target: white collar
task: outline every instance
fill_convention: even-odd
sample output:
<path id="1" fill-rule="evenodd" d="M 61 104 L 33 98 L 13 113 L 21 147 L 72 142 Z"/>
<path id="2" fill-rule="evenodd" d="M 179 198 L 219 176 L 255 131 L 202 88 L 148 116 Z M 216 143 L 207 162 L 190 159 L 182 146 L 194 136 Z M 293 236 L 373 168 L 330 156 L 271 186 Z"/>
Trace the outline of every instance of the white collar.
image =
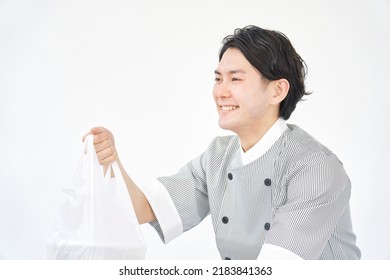
<path id="1" fill-rule="evenodd" d="M 245 153 L 241 147 L 241 142 L 240 144 L 240 148 L 242 164 L 245 165 L 257 159 L 263 155 L 279 138 L 284 132 L 288 128 L 286 122 L 280 117 L 271 127 L 259 141 L 250 149 Z"/>

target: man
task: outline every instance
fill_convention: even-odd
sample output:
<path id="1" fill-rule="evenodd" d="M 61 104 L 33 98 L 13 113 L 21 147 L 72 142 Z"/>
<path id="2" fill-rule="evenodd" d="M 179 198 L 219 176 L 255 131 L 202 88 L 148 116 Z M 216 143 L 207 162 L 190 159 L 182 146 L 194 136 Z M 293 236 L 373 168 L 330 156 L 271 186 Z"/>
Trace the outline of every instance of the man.
<path id="1" fill-rule="evenodd" d="M 139 222 L 144 223 L 149 222 L 157 231 L 165 243 L 195 226 L 210 213 L 216 236 L 217 247 L 223 259 L 360 259 L 360 254 L 352 228 L 349 204 L 351 185 L 341 163 L 333 153 L 297 126 L 285 124 L 299 101 L 307 93 L 304 86 L 305 64 L 285 35 L 275 31 L 265 30 L 255 26 L 248 26 L 225 38 L 219 56 L 219 64 L 215 72 L 215 82 L 213 93 L 219 115 L 220 128 L 231 130 L 235 135 L 215 138 L 204 153 L 187 164 L 174 176 L 160 177 L 153 184 L 139 188 L 134 184 L 120 164 Z M 91 130 L 100 163 L 106 167 L 115 160 L 119 162 L 113 137 L 109 130 L 99 127 Z"/>

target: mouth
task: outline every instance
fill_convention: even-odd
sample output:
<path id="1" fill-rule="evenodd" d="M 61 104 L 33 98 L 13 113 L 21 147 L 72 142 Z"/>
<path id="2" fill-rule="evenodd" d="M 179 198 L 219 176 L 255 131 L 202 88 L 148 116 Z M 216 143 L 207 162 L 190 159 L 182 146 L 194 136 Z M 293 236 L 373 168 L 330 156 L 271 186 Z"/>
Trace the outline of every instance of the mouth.
<path id="1" fill-rule="evenodd" d="M 220 110 L 223 111 L 231 111 L 235 110 L 239 108 L 239 106 L 230 105 L 228 106 L 220 106 Z"/>

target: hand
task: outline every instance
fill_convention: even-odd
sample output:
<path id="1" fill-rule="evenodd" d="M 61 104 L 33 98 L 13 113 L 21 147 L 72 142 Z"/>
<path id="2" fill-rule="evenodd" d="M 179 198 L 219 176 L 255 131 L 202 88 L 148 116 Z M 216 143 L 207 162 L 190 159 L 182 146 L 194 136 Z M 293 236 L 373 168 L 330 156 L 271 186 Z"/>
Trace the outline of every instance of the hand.
<path id="1" fill-rule="evenodd" d="M 103 127 L 93 127 L 90 132 L 83 136 L 83 142 L 87 135 L 93 135 L 93 141 L 99 162 L 99 163 L 105 167 L 104 170 L 106 170 L 111 163 L 115 161 L 119 161 L 118 155 L 115 146 L 115 141 L 112 133 L 107 129 Z"/>
<path id="2" fill-rule="evenodd" d="M 128 175 L 120 162 L 115 146 L 114 138 L 111 132 L 107 129 L 103 127 L 93 127 L 90 132 L 83 136 L 83 142 L 88 135 L 93 135 L 93 141 L 99 162 L 103 166 L 104 174 L 106 174 L 109 166 L 112 162 L 117 161 L 123 177 L 126 183 L 127 188 L 131 198 L 134 209 L 138 219 L 139 223 L 147 223 L 152 221 L 156 221 L 156 217 L 147 199 L 143 193 Z M 116 177 L 111 168 L 111 178 Z"/>

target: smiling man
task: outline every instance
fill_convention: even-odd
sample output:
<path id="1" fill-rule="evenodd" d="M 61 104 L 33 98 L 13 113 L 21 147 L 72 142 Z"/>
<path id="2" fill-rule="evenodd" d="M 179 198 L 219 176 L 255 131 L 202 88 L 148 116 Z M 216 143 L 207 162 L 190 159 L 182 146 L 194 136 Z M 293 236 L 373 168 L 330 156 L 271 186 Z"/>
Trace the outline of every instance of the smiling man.
<path id="1" fill-rule="evenodd" d="M 120 162 L 115 147 L 114 138 L 108 129 L 100 127 L 91 130 L 100 164 L 107 166 L 116 159 L 121 167 L 139 222 L 144 223 L 149 222 L 157 231 L 162 239 L 166 243 L 200 223 L 207 215 L 211 215 L 218 249 L 222 259 L 360 259 L 360 251 L 356 245 L 356 237 L 353 232 L 349 205 L 351 185 L 340 160 L 328 149 L 299 127 L 285 123 L 303 96 L 307 95 L 304 83 L 306 71 L 305 64 L 285 35 L 279 32 L 248 26 L 225 38 L 219 56 L 219 64 L 215 71 L 215 82 L 213 94 L 219 116 L 219 127 L 232 131 L 234 135 L 215 138 L 204 153 L 189 162 L 172 176 L 159 177 L 149 185 L 137 187 L 127 174 Z"/>

